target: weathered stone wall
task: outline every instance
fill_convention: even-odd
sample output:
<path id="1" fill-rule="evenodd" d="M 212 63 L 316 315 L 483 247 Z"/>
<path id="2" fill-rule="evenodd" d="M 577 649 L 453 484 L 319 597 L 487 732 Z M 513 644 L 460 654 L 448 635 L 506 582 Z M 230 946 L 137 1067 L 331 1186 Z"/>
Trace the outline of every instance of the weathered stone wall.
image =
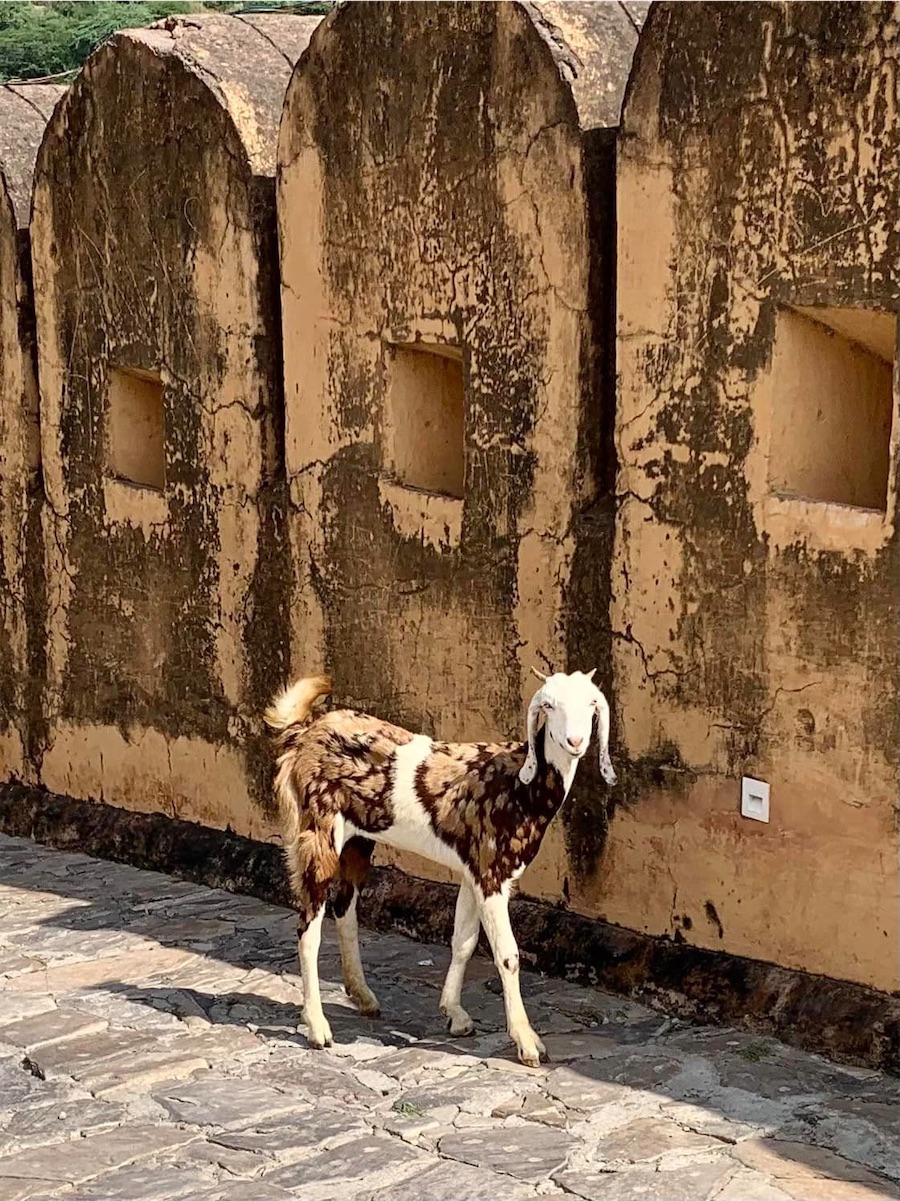
<path id="1" fill-rule="evenodd" d="M 30 205 L 34 162 L 47 120 L 63 89 L 52 85 L 0 86 L 0 778 L 34 779 L 34 762 L 42 740 L 43 719 L 41 690 L 44 654 L 44 583 L 41 514 L 42 495 L 29 234 Z"/>
<path id="2" fill-rule="evenodd" d="M 583 916 L 600 919 L 584 971 L 714 1008 L 718 971 L 728 1013 L 790 1013 L 798 995 L 807 1027 L 817 1015 L 814 977 L 769 977 L 760 960 L 885 990 L 900 988 L 898 887 L 897 336 L 898 271 L 897 22 L 892 4 L 658 4 L 645 26 L 618 131 L 626 80 L 645 4 L 549 3 L 378 3 L 342 5 L 322 24 L 290 16 L 192 17 L 117 36 L 95 54 L 53 115 L 37 163 L 32 229 L 40 390 L 40 446 L 26 229 L 34 152 L 56 94 L 0 90 L 0 779 L 19 776 L 70 796 L 108 801 L 62 831 L 151 860 L 163 814 L 261 839 L 272 836 L 271 767 L 258 718 L 273 689 L 299 670 L 332 671 L 338 700 L 448 739 L 521 734 L 531 666 L 594 667 L 613 704 L 618 791 L 607 794 L 588 759 L 522 888 L 550 902 L 528 926 L 541 964 L 569 960 Z M 410 891 L 383 872 L 376 908 L 415 928 L 441 889 Z M 0 822 L 45 830 L 32 813 L 71 810 L 7 788 Z M 742 773 L 772 784 L 769 824 L 739 817 Z M 231 872 L 199 852 L 186 840 L 192 871 Z M 252 843 L 246 868 L 228 876 L 243 885 L 265 853 Z M 404 869 L 435 877 L 434 867 L 403 857 Z"/>
<path id="3" fill-rule="evenodd" d="M 446 739 L 520 735 L 533 682 L 527 667 L 597 666 L 609 677 L 607 589 L 611 513 L 604 429 L 612 431 L 611 310 L 614 187 L 611 137 L 637 36 L 634 20 L 618 5 L 374 3 L 339 7 L 317 30 L 288 90 L 279 148 L 279 215 L 285 355 L 286 441 L 296 585 L 292 614 L 294 670 L 331 670 L 339 700 Z M 596 626 L 591 646 L 567 646 L 575 580 Z M 606 548 L 588 567 L 578 557 L 590 515 Z M 547 850 L 554 865 L 552 892 L 560 895 L 559 851 Z"/>
<path id="4" fill-rule="evenodd" d="M 282 392 L 273 184 L 277 124 L 290 71 L 317 22 L 308 18 L 258 16 L 252 23 L 218 15 L 187 18 L 117 35 L 92 56 L 52 118 L 37 161 L 32 230 L 41 392 L 41 423 L 46 494 L 48 743 L 41 762 L 41 782 L 57 791 L 265 834 L 269 767 L 258 718 L 273 683 L 282 677 L 288 565 L 282 530 Z"/>
<path id="5" fill-rule="evenodd" d="M 615 822 L 592 894 L 597 910 L 621 925 L 890 989 L 898 988 L 898 719 L 897 386 L 891 387 L 900 264 L 898 167 L 897 16 L 893 4 L 662 4 L 651 10 L 628 89 L 619 159 L 618 513 L 612 595 L 616 689 L 622 753 L 659 759 L 659 784 Z M 771 818 L 767 826 L 739 816 L 742 773 L 771 784 Z"/>

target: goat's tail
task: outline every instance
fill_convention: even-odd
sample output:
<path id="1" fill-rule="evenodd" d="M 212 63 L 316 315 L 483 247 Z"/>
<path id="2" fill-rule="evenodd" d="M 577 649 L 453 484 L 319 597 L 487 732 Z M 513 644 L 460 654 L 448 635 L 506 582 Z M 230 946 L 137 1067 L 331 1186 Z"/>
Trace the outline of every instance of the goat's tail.
<path id="1" fill-rule="evenodd" d="M 323 882 L 333 875 L 337 866 L 337 856 L 333 848 L 330 828 L 326 831 L 309 828 L 309 815 L 302 811 L 294 780 L 295 746 L 286 745 L 279 736 L 308 721 L 316 700 L 331 693 L 331 680 L 325 676 L 313 676 L 299 680 L 276 696 L 264 715 L 264 721 L 281 745 L 274 790 L 279 814 L 285 856 L 293 895 L 300 903 L 302 912 L 308 908 L 311 900 L 310 893 L 317 893 Z M 317 908 L 314 904 L 308 917 L 313 916 Z"/>
<path id="2" fill-rule="evenodd" d="M 318 699 L 330 694 L 332 686 L 330 678 L 326 676 L 313 676 L 300 679 L 277 695 L 264 713 L 264 721 L 273 733 L 278 734 L 293 726 L 302 724 L 308 720 L 313 706 Z"/>

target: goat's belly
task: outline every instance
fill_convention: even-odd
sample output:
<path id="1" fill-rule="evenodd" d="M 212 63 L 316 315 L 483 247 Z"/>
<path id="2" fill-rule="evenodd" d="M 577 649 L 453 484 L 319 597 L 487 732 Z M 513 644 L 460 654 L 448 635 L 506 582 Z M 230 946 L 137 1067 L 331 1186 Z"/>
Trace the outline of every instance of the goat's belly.
<path id="1" fill-rule="evenodd" d="M 394 849 L 411 852 L 461 873 L 464 866 L 461 860 L 454 850 L 438 838 L 430 828 L 414 827 L 406 825 L 393 825 L 384 831 L 372 832 L 357 829 L 351 822 L 347 821 L 345 828 L 347 838 L 357 834 Z"/>

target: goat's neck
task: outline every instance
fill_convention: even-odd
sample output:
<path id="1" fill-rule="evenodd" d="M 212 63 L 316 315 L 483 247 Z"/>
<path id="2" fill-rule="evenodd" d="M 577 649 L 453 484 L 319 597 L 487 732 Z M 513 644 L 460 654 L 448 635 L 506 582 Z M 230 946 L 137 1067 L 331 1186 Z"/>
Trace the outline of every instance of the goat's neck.
<path id="1" fill-rule="evenodd" d="M 525 788 L 524 806 L 531 821 L 535 822 L 542 834 L 562 806 L 572 785 L 577 767 L 578 760 L 567 754 L 548 737 L 545 728 L 541 728 L 536 734 L 535 749 L 538 765 L 535 782 Z"/>
<path id="2" fill-rule="evenodd" d="M 543 753 L 547 764 L 555 769 L 562 781 L 562 794 L 560 800 L 560 805 L 565 800 L 573 784 L 578 765 L 579 759 L 568 754 L 551 738 L 545 734 L 543 744 Z"/>

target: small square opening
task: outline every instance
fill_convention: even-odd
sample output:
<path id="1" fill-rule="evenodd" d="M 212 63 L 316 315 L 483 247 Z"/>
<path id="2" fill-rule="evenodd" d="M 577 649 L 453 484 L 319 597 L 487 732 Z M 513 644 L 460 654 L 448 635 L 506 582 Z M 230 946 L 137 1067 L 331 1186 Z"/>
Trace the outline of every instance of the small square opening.
<path id="1" fill-rule="evenodd" d="M 108 471 L 115 477 L 136 485 L 161 490 L 165 488 L 165 435 L 162 381 L 159 374 L 138 369 L 118 367 L 111 370 L 109 382 L 107 428 Z"/>
<path id="2" fill-rule="evenodd" d="M 388 350 L 389 373 L 383 432 L 384 469 L 399 482 L 410 487 L 458 498 L 464 496 L 464 378 L 462 356 L 459 348 L 445 345 L 417 343 L 413 345 L 392 345 Z"/>
<path id="3" fill-rule="evenodd" d="M 773 417 L 769 464 L 769 487 L 777 494 L 882 511 L 886 511 L 893 407 L 893 369 L 897 332 L 896 315 L 874 310 L 820 306 L 779 310 L 772 360 Z"/>

